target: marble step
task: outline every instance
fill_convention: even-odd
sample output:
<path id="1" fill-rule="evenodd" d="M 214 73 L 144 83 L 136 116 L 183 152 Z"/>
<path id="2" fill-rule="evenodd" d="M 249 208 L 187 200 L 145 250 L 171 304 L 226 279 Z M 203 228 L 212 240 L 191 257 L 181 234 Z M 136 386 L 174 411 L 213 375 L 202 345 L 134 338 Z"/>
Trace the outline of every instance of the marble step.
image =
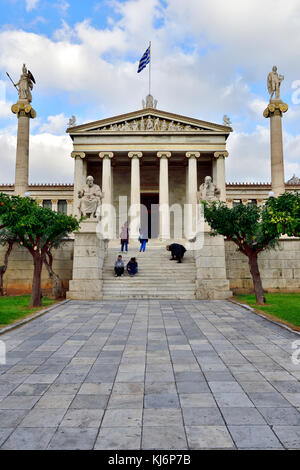
<path id="1" fill-rule="evenodd" d="M 103 300 L 110 300 L 117 297 L 118 301 L 123 299 L 125 300 L 132 299 L 150 300 L 154 299 L 161 300 L 167 299 L 165 300 L 195 300 L 195 295 L 183 295 L 185 294 L 171 295 L 157 294 L 153 293 L 153 294 L 146 295 L 136 294 L 137 295 L 132 294 L 129 296 L 120 294 L 112 296 L 108 294 L 104 294 L 103 296 Z"/>

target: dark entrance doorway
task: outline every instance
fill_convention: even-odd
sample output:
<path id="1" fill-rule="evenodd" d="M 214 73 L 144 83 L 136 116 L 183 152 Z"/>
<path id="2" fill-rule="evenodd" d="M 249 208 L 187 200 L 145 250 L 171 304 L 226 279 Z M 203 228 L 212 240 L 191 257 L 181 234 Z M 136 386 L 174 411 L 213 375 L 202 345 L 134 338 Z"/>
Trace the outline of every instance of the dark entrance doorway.
<path id="1" fill-rule="evenodd" d="M 142 231 L 148 232 L 148 238 L 158 238 L 159 234 L 159 194 L 155 193 L 141 193 L 141 225 Z"/>

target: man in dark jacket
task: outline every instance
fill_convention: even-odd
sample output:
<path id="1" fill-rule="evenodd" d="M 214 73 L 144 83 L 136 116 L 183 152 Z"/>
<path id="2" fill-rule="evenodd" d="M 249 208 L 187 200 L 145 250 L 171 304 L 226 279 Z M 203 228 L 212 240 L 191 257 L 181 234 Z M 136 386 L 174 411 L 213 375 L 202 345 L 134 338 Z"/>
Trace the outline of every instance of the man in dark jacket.
<path id="1" fill-rule="evenodd" d="M 170 245 L 165 246 L 168 251 L 171 251 L 171 256 L 172 254 L 171 260 L 173 260 L 177 259 L 179 264 L 180 262 L 181 264 L 185 251 L 186 253 L 186 250 L 184 246 L 180 244 L 174 243 Z"/>
<path id="2" fill-rule="evenodd" d="M 126 267 L 127 271 L 130 276 L 134 276 L 138 271 L 138 264 L 135 257 L 134 257 L 132 258 L 131 258 L 129 262 L 128 262 Z"/>

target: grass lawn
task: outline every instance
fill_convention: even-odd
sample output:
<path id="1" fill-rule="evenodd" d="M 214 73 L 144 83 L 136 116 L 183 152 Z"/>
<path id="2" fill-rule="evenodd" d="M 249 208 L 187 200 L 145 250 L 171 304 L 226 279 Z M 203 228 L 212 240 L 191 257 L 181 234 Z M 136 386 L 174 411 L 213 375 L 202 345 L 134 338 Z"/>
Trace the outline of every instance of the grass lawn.
<path id="1" fill-rule="evenodd" d="M 49 306 L 58 301 L 45 297 L 43 298 L 42 303 L 42 307 L 34 308 L 29 308 L 30 299 L 30 295 L 21 295 L 19 296 L 8 296 L 0 297 L 0 328 L 6 326 L 33 314 L 42 309 Z"/>
<path id="2" fill-rule="evenodd" d="M 251 307 L 270 316 L 275 317 L 274 319 L 278 319 L 282 322 L 299 328 L 296 329 L 300 329 L 300 293 L 271 293 L 265 294 L 266 300 L 266 305 L 256 305 L 255 294 L 243 295 L 238 295 L 235 297 L 239 302 L 247 304 Z"/>

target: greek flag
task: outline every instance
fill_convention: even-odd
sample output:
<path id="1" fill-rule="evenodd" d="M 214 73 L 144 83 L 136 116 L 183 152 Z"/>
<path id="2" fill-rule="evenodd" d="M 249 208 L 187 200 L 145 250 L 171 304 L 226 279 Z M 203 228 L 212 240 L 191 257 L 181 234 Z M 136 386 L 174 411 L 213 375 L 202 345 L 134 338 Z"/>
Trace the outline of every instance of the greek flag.
<path id="1" fill-rule="evenodd" d="M 145 52 L 140 60 L 137 72 L 138 73 L 142 71 L 150 61 L 150 45 Z"/>

